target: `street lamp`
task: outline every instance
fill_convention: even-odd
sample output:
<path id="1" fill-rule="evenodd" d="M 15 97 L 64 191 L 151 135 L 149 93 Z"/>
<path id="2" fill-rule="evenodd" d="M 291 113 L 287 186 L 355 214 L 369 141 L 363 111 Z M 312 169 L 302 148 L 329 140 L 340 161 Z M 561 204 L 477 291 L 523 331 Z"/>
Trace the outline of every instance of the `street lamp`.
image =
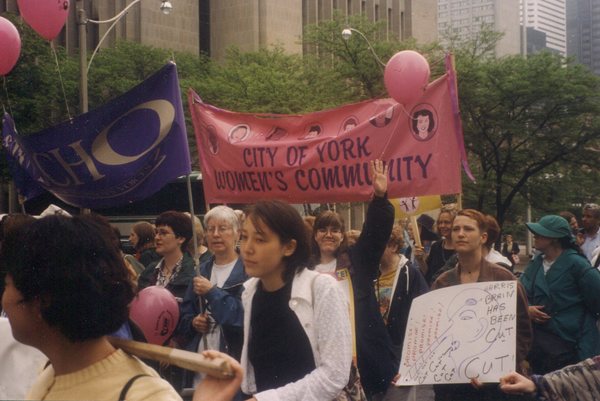
<path id="1" fill-rule="evenodd" d="M 134 0 L 115 16 L 107 20 L 92 20 L 87 18 L 84 6 L 84 0 L 77 0 L 77 8 L 76 8 L 79 37 L 79 56 L 80 78 L 80 109 L 82 114 L 88 111 L 88 75 L 89 69 L 95 55 L 106 37 L 122 17 L 126 15 L 130 8 L 139 3 L 142 0 Z M 87 60 L 87 32 L 86 28 L 88 23 L 99 25 L 111 23 L 111 25 L 103 35 L 95 49 L 88 63 Z M 160 10 L 166 15 L 170 14 L 173 8 L 171 2 L 167 0 L 161 0 Z"/>
<path id="2" fill-rule="evenodd" d="M 360 31 L 356 29 L 352 28 L 346 28 L 341 32 L 342 38 L 346 41 L 348 41 L 351 37 L 353 32 L 355 32 L 361 36 L 365 41 L 367 43 L 368 47 L 376 60 L 381 67 L 385 68 L 386 64 L 382 62 L 375 52 L 370 42 L 364 34 Z"/>

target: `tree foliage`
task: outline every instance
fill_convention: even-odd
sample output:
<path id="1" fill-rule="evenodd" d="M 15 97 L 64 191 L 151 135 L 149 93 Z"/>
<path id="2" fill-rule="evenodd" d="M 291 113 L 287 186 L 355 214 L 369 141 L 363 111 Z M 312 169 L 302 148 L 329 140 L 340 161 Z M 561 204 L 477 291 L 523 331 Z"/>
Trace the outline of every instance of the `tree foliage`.
<path id="1" fill-rule="evenodd" d="M 576 210 L 577 205 L 600 196 L 597 179 L 600 162 L 600 80 L 586 69 L 556 55 L 545 53 L 526 58 L 514 57 L 495 58 L 493 50 L 500 34 L 484 29 L 478 37 L 466 42 L 449 41 L 456 58 L 460 99 L 466 146 L 477 183 L 464 182 L 464 205 L 496 215 L 501 223 L 513 224 L 518 222 L 528 200 L 541 214 L 566 209 Z M 223 62 L 217 63 L 207 57 L 169 51 L 122 41 L 96 55 L 89 73 L 90 109 L 100 106 L 138 84 L 170 60 L 177 62 L 185 109 L 187 111 L 187 88 L 193 88 L 205 102 L 236 111 L 293 114 L 325 109 L 365 99 L 385 96 L 382 67 L 377 63 L 366 41 L 356 33 L 348 40 L 342 39 L 341 30 L 350 26 L 364 33 L 378 57 L 384 62 L 401 49 L 417 50 L 429 59 L 433 78 L 443 74 L 443 49 L 438 43 L 418 44 L 413 40 L 402 41 L 385 33 L 381 24 L 369 22 L 365 17 L 336 15 L 333 19 L 305 29 L 303 46 L 311 51 L 302 56 L 289 54 L 277 46 L 250 53 L 231 48 Z M 22 40 L 22 55 L 16 67 L 6 79 L 6 93 L 1 94 L 2 103 L 12 114 L 21 133 L 28 134 L 68 119 L 67 103 L 72 116 L 78 114 L 79 61 L 59 48 L 57 52 L 65 94 L 49 44 L 14 16 L 7 15 L 18 27 Z M 193 132 L 188 116 L 188 130 L 193 161 L 197 157 Z"/>
<path id="2" fill-rule="evenodd" d="M 525 58 L 515 56 L 498 59 L 464 58 L 458 62 L 460 100 L 467 148 L 478 177 L 478 183 L 467 185 L 473 192 L 476 207 L 484 210 L 491 204 L 500 223 L 504 222 L 516 197 L 522 194 L 541 210 L 549 210 L 552 201 L 537 195 L 541 184 L 550 185 L 578 172 L 578 177 L 586 170 L 597 170 L 599 159 L 593 148 L 600 138 L 599 121 L 597 117 L 600 112 L 600 79 L 581 66 L 568 62 L 559 56 L 548 53 L 541 53 Z M 572 186 L 559 186 L 556 190 L 575 190 Z M 561 209 L 568 208 L 569 204 L 562 205 Z"/>

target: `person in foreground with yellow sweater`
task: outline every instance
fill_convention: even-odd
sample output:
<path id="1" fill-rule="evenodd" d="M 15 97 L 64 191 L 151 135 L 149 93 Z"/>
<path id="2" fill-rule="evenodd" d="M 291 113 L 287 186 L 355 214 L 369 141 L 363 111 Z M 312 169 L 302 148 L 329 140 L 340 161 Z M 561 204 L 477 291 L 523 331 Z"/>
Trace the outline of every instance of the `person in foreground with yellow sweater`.
<path id="1" fill-rule="evenodd" d="M 10 322 L 14 338 L 20 342 L 35 347 L 48 357 L 49 362 L 33 385 L 26 398 L 30 400 L 158 400 L 163 401 L 182 400 L 176 391 L 151 368 L 135 357 L 113 347 L 106 336 L 115 331 L 127 320 L 129 304 L 134 296 L 123 261 L 111 239 L 110 226 L 91 216 L 72 217 L 50 216 L 41 219 L 11 234 L 3 244 L 0 261 L 6 273 L 2 305 Z M 229 382 L 216 380 L 205 384 L 205 395 L 200 387 L 194 397 L 194 401 L 217 400 L 228 400 L 228 388 L 240 386 L 241 372 L 238 365 L 233 365 L 236 377 Z M 212 358 L 222 355 L 211 352 L 207 357 Z"/>

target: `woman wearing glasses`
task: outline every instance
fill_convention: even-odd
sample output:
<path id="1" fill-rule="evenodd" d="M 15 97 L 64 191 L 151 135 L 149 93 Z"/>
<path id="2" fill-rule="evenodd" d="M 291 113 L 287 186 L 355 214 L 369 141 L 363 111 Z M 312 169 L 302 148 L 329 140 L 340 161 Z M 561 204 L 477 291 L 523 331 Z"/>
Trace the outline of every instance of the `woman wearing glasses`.
<path id="1" fill-rule="evenodd" d="M 156 251 L 162 258 L 157 262 L 150 264 L 141 274 L 138 280 L 138 286 L 140 290 L 146 287 L 155 285 L 166 288 L 178 299 L 182 299 L 189 284 L 194 276 L 194 262 L 191 256 L 185 252 L 188 243 L 192 237 L 192 223 L 190 217 L 181 212 L 167 211 L 158 216 L 155 222 L 156 230 L 155 240 L 156 244 Z"/>
<path id="2" fill-rule="evenodd" d="M 200 265 L 200 275 L 195 277 L 188 287 L 180 309 L 181 316 L 177 331 L 183 341 L 187 342 L 186 349 L 193 352 L 200 352 L 211 349 L 225 352 L 239 360 L 243 341 L 243 310 L 241 299 L 244 282 L 247 278 L 242 261 L 235 249 L 239 236 L 239 218 L 233 209 L 225 206 L 216 206 L 205 215 L 206 237 L 208 248 L 212 255 L 208 260 Z M 187 380 L 184 387 L 191 387 L 191 380 Z M 199 373 L 194 381 L 199 382 L 202 378 Z"/>
<path id="3" fill-rule="evenodd" d="M 379 159 L 371 162 L 371 173 L 374 196 L 369 205 L 362 231 L 354 246 L 348 247 L 346 242 L 344 220 L 337 212 L 327 211 L 320 214 L 315 221 L 312 234 L 313 256 L 316 272 L 334 275 L 341 283 L 349 279 L 353 296 L 348 300 L 353 306 L 354 316 L 350 316 L 355 322 L 356 359 L 361 382 L 366 394 L 369 398 L 386 392 L 399 366 L 393 351 L 393 346 L 380 312 L 373 284 L 378 275 L 380 261 L 389 239 L 394 221 L 394 210 L 387 198 L 387 169 Z"/>

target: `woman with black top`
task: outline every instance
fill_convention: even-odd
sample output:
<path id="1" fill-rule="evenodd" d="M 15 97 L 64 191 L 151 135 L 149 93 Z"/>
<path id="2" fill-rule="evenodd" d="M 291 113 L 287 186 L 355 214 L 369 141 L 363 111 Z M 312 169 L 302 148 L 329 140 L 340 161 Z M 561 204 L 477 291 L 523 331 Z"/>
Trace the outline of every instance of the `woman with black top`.
<path id="1" fill-rule="evenodd" d="M 348 382 L 352 355 L 351 336 L 347 300 L 332 277 L 306 269 L 310 256 L 310 247 L 308 231 L 301 217 L 295 209 L 289 205 L 278 201 L 262 201 L 250 208 L 241 231 L 241 254 L 247 274 L 252 278 L 245 283 L 242 298 L 244 309 L 244 339 L 241 362 L 246 372 L 242 385 L 243 392 L 253 396 L 250 400 L 287 400 L 326 401 L 334 399 Z"/>

